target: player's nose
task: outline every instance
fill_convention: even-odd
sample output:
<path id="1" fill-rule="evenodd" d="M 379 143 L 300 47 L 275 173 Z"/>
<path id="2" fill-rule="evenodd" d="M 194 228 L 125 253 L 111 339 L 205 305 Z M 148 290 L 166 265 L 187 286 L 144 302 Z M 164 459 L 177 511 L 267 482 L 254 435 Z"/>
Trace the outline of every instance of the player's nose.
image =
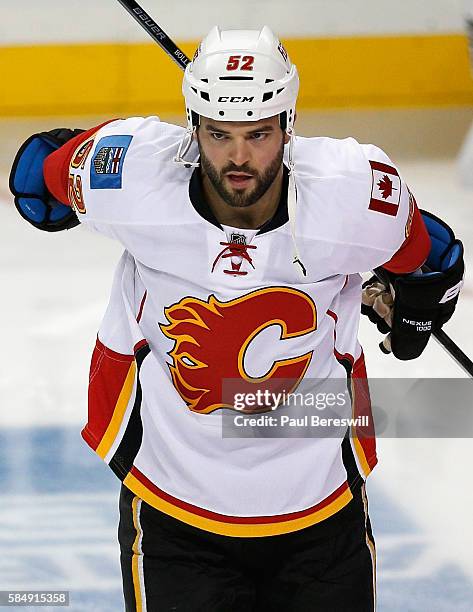
<path id="1" fill-rule="evenodd" d="M 230 152 L 230 161 L 237 166 L 241 166 L 249 161 L 249 148 L 248 144 L 245 139 L 236 139 L 232 144 Z"/>

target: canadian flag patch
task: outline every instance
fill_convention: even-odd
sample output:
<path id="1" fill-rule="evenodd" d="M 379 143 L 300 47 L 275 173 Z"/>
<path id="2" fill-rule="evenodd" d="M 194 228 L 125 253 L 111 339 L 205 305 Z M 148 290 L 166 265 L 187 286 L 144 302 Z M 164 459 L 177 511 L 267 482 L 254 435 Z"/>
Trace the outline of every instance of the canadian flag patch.
<path id="1" fill-rule="evenodd" d="M 390 165 L 375 161 L 370 161 L 372 176 L 372 188 L 369 209 L 392 216 L 396 216 L 398 211 L 401 194 L 401 180 L 396 169 Z"/>

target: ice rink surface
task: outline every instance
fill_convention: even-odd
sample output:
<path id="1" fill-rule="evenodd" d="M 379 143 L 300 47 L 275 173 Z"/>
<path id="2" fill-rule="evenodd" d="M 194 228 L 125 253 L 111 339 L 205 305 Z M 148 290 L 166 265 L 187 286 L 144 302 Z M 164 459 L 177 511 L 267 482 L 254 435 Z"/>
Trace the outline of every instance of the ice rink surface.
<path id="1" fill-rule="evenodd" d="M 98 326 L 107 302 L 114 266 L 121 252 L 121 246 L 81 228 L 57 234 L 41 233 L 22 221 L 14 209 L 7 188 L 7 173 L 16 148 L 30 133 L 60 125 L 89 126 L 99 121 L 80 119 L 3 122 L 0 148 L 1 299 L 2 343 L 0 379 L 0 590 L 57 589 L 71 591 L 70 611 L 111 612 L 123 610 L 116 534 L 119 481 L 80 439 L 80 429 L 86 418 L 86 398 L 89 361 Z M 383 612 L 440 611 L 472 612 L 473 608 L 473 538 L 471 468 L 473 461 L 472 439 L 381 438 L 378 443 L 379 464 L 368 482 L 371 515 L 378 552 L 378 609 Z M 467 353 L 473 356 L 473 280 L 468 271 L 473 269 L 473 193 L 460 186 L 455 159 L 461 139 L 473 117 L 473 110 L 397 111 L 354 113 L 323 113 L 300 116 L 300 132 L 306 135 L 357 136 L 362 142 L 374 142 L 384 147 L 398 165 L 421 206 L 445 218 L 464 242 L 468 269 L 464 290 L 455 315 L 445 328 Z M 433 340 L 419 360 L 403 363 L 379 353 L 377 332 L 362 320 L 360 334 L 371 378 L 448 378 L 466 376 Z"/>

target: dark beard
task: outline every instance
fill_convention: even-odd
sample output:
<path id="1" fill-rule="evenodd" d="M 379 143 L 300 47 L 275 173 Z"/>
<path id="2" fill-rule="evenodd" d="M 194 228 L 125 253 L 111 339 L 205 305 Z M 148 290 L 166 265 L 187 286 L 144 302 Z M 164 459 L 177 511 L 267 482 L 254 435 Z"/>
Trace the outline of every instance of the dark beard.
<path id="1" fill-rule="evenodd" d="M 283 160 L 284 148 L 284 139 L 282 139 L 280 149 L 273 160 L 263 173 L 259 173 L 254 169 L 245 164 L 241 166 L 237 166 L 231 163 L 226 166 L 219 172 L 217 170 L 206 156 L 200 147 L 200 161 L 202 170 L 204 171 L 215 190 L 226 204 L 233 207 L 245 207 L 250 206 L 257 202 L 266 192 L 272 184 L 281 168 Z M 231 171 L 238 172 L 244 172 L 250 174 L 254 177 L 256 184 L 252 191 L 240 190 L 231 191 L 226 188 L 224 184 L 224 175 Z"/>

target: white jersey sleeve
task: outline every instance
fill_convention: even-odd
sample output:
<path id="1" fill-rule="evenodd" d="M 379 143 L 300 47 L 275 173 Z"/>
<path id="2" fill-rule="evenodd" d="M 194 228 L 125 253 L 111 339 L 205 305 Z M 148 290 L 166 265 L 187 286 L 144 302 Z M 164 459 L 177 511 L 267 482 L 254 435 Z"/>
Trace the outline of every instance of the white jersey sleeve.
<path id="1" fill-rule="evenodd" d="M 362 211 L 365 230 L 361 234 L 367 242 L 367 247 L 382 249 L 386 249 L 390 259 L 400 248 L 408 236 L 408 226 L 410 214 L 412 214 L 410 200 L 410 192 L 397 167 L 384 151 L 374 145 L 367 145 L 361 144 L 360 147 L 368 164 L 367 173 L 367 182 L 369 193 Z M 373 254 L 374 260 L 378 261 L 378 256 Z"/>
<path id="2" fill-rule="evenodd" d="M 116 228 L 142 224 L 151 225 L 156 217 L 153 213 L 160 204 L 156 197 L 163 185 L 189 180 L 189 171 L 176 172 L 176 165 L 172 163 L 183 134 L 183 128 L 162 122 L 156 117 L 135 117 L 111 122 L 102 127 L 85 142 L 81 143 L 72 156 L 69 169 L 69 199 L 81 222 L 102 233 L 116 237 Z"/>
<path id="3" fill-rule="evenodd" d="M 381 149 L 373 145 L 360 144 L 352 138 L 341 140 L 325 138 L 297 139 L 296 173 L 298 189 L 297 228 L 306 246 L 302 255 L 304 264 L 309 264 L 316 255 L 320 266 L 322 261 L 329 272 L 349 274 L 368 271 L 387 263 L 402 252 L 403 258 L 399 271 L 411 272 L 421 265 L 426 258 L 423 224 L 414 199 L 397 167 Z M 418 226 L 413 233 L 413 219 Z"/>

